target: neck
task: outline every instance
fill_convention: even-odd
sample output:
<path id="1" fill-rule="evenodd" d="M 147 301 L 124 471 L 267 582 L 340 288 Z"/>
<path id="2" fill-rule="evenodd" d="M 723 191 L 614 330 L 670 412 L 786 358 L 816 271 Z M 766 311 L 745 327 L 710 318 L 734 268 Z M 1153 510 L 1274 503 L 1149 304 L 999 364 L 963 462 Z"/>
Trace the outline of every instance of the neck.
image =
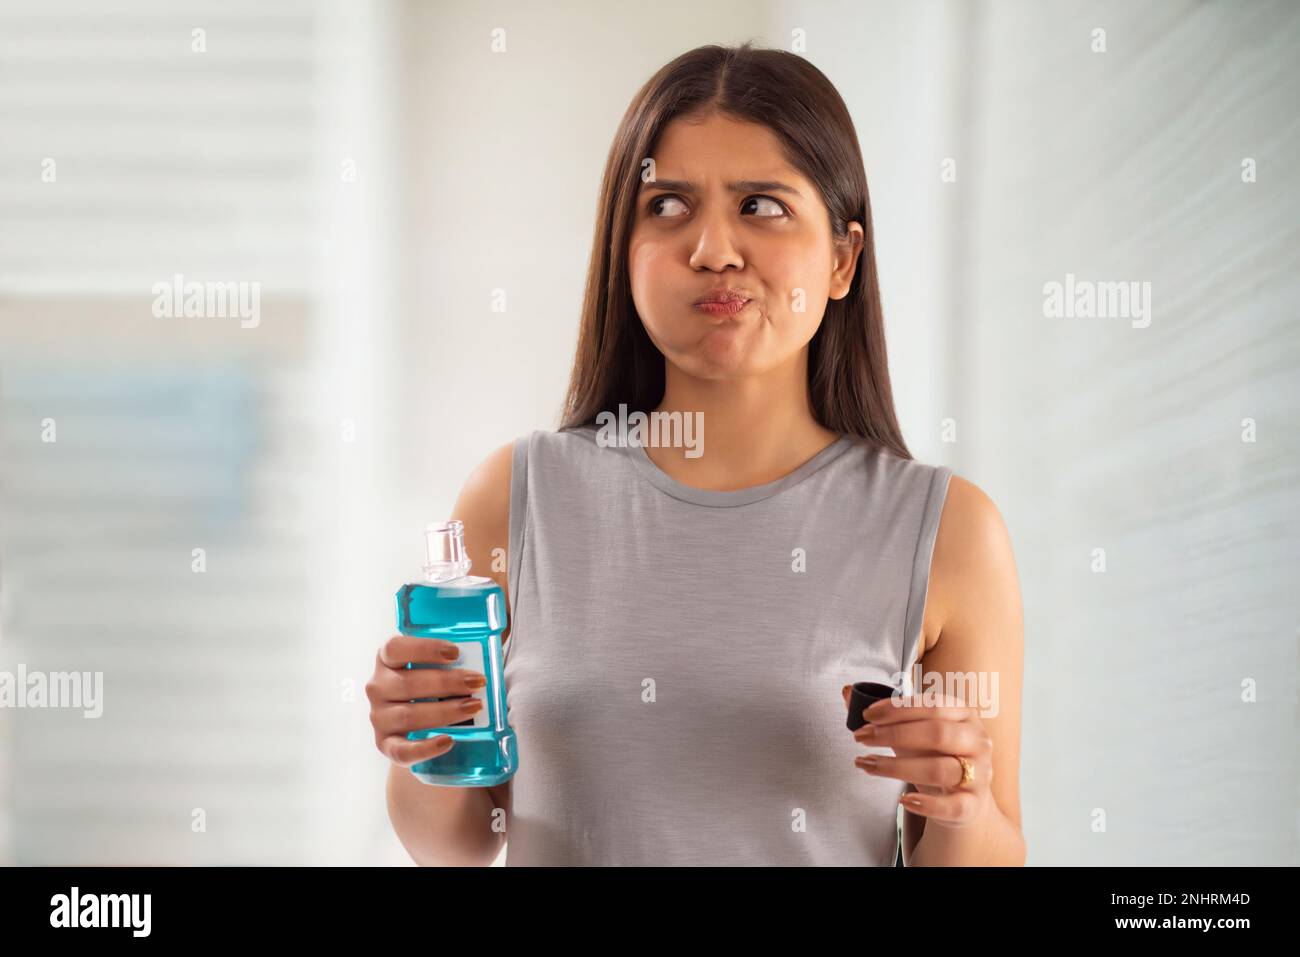
<path id="1" fill-rule="evenodd" d="M 664 398 L 654 411 L 703 413 L 703 455 L 688 459 L 683 448 L 646 446 L 645 451 L 655 465 L 675 480 L 699 489 L 729 491 L 765 484 L 787 475 L 839 438 L 836 433 L 819 425 L 812 414 L 807 387 L 807 347 L 792 362 L 761 375 L 723 380 L 703 379 L 686 374 L 670 363 L 666 364 Z"/>

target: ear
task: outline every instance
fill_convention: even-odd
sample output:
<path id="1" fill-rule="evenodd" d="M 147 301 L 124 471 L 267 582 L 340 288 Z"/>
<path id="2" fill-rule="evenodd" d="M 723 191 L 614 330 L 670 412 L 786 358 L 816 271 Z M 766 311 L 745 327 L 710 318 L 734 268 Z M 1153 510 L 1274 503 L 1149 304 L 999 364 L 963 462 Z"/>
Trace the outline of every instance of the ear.
<path id="1" fill-rule="evenodd" d="M 848 293 L 855 274 L 857 265 L 864 243 L 864 231 L 860 223 L 851 220 L 847 225 L 848 236 L 834 241 L 834 255 L 829 294 L 829 299 L 838 300 L 844 298 Z"/>

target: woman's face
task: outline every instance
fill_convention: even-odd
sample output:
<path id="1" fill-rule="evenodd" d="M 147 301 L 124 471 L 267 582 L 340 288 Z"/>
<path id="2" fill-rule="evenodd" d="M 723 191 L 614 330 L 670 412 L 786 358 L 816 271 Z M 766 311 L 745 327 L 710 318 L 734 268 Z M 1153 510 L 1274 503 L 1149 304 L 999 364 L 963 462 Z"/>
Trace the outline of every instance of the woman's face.
<path id="1" fill-rule="evenodd" d="M 851 222 L 849 241 L 833 244 L 828 211 L 813 183 L 787 164 L 775 135 L 765 126 L 714 115 L 702 120 L 677 117 L 664 129 L 653 157 L 653 177 L 642 183 L 628 252 L 633 302 L 650 337 L 668 361 L 694 377 L 723 379 L 761 374 L 797 358 L 820 325 L 828 298 L 839 299 L 848 293 L 862 242 L 862 225 Z M 696 301 L 721 287 L 735 289 L 751 300 L 735 314 L 698 307 Z"/>

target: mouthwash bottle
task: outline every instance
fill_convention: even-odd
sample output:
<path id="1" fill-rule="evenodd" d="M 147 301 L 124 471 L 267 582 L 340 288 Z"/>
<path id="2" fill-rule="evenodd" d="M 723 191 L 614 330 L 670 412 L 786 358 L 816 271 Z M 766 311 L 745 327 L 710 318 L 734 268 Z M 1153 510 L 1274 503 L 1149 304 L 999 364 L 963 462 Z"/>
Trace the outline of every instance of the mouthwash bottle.
<path id="1" fill-rule="evenodd" d="M 447 786 L 490 786 L 509 780 L 518 768 L 516 735 L 507 722 L 500 636 L 507 623 L 503 591 L 491 578 L 468 576 L 471 562 L 464 550 L 462 522 L 452 521 L 427 525 L 425 582 L 405 584 L 396 594 L 397 627 L 401 634 L 454 641 L 461 651 L 458 660 L 444 664 L 407 663 L 406 667 L 477 671 L 486 677 L 486 684 L 471 695 L 484 701 L 484 707 L 471 717 L 452 725 L 408 732 L 407 740 L 416 741 L 447 734 L 454 740 L 449 752 L 413 765 L 410 772 L 423 783 Z M 441 698 L 422 698 L 415 701 L 437 701 Z"/>

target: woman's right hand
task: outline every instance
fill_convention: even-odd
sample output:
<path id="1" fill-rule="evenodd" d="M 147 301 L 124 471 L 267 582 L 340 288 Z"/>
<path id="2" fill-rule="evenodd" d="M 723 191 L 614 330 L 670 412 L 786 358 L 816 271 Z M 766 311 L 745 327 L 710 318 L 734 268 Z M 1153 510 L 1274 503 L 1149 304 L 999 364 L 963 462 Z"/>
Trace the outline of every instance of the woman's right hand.
<path id="1" fill-rule="evenodd" d="M 452 739 L 446 734 L 412 742 L 406 738 L 407 732 L 456 725 L 471 717 L 483 707 L 483 702 L 467 697 L 487 683 L 482 673 L 456 668 L 407 668 L 405 664 L 449 664 L 460 656 L 456 642 L 396 634 L 388 638 L 378 651 L 374 674 L 365 689 L 371 704 L 370 718 L 379 750 L 394 763 L 406 767 L 442 755 L 451 749 Z M 433 702 L 418 702 L 414 699 L 433 697 L 451 699 Z"/>

